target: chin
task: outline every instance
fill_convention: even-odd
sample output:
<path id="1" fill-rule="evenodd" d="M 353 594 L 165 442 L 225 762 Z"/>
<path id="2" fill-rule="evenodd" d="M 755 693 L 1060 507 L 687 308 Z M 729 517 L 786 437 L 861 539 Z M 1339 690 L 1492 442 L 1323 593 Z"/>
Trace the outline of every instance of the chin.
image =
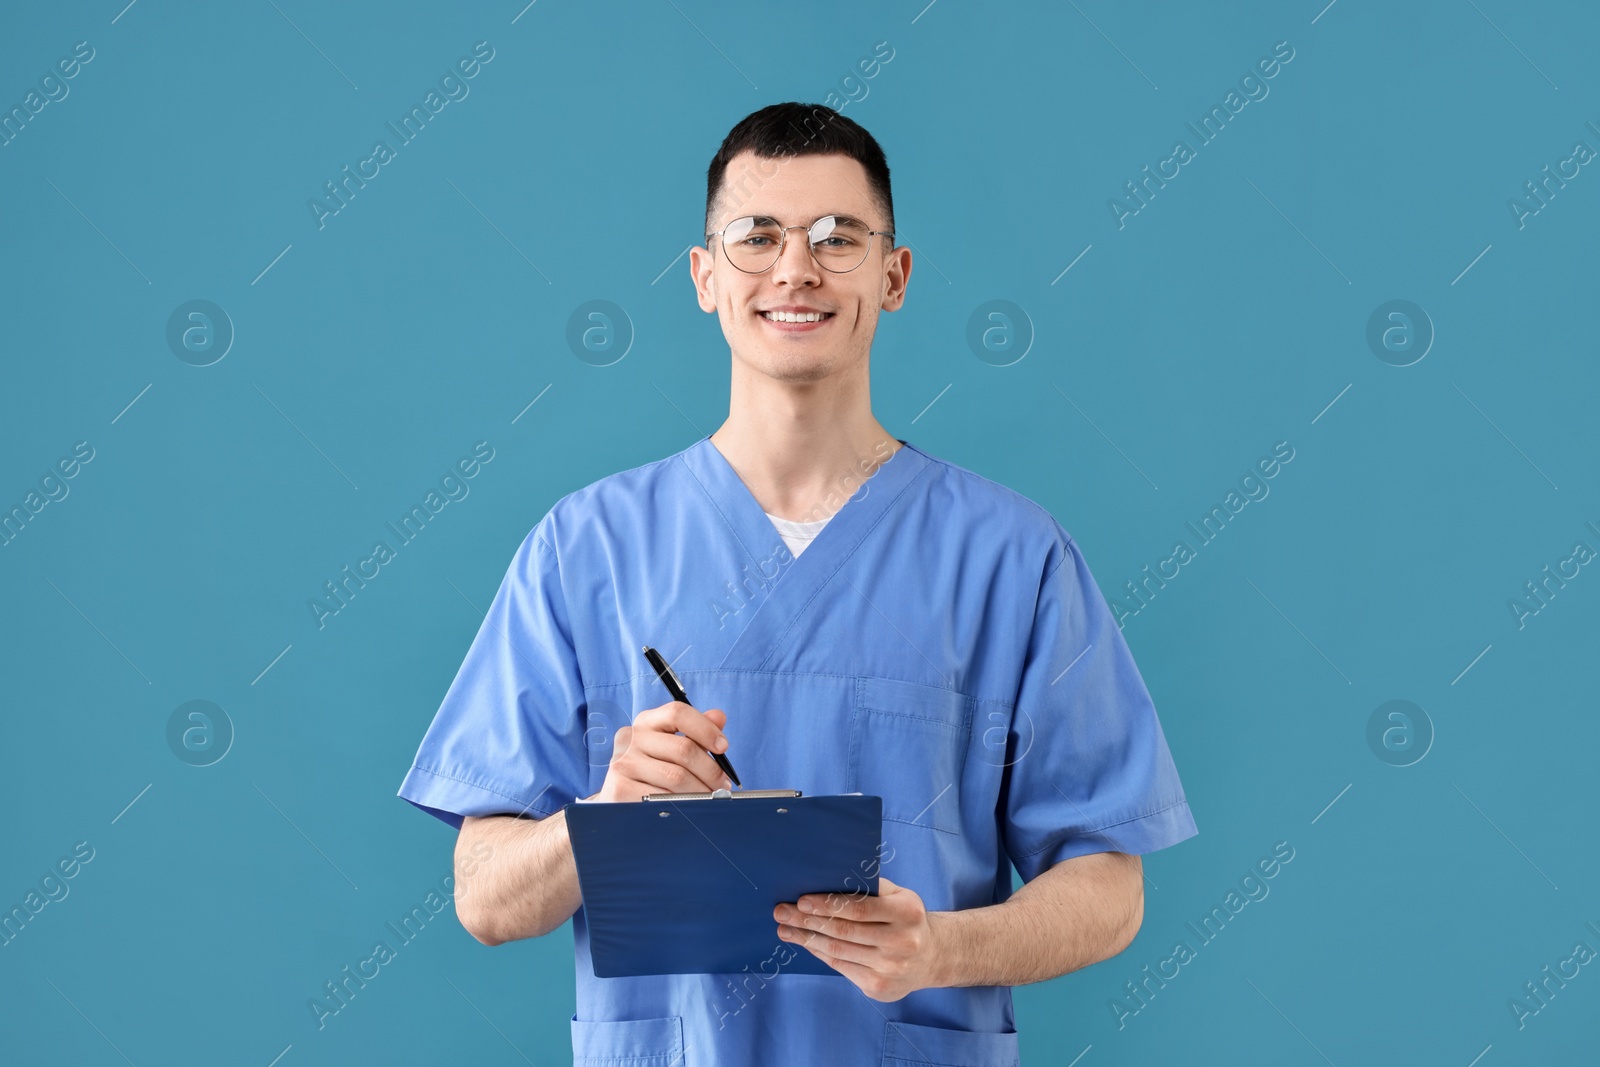
<path id="1" fill-rule="evenodd" d="M 830 360 L 775 359 L 765 361 L 761 369 L 768 376 L 780 381 L 799 383 L 813 382 L 824 380 L 832 374 L 835 368 L 834 363 Z"/>
<path id="2" fill-rule="evenodd" d="M 775 352 L 763 346 L 754 355 L 743 360 L 751 369 L 778 381 L 801 383 L 819 381 L 828 377 L 836 371 L 838 362 L 833 356 L 791 352 Z"/>

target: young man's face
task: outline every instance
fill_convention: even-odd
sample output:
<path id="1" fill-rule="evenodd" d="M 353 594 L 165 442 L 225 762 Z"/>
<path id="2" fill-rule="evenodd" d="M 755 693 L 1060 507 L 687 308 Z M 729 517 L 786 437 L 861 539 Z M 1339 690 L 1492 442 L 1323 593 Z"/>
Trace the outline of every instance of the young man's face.
<path id="1" fill-rule="evenodd" d="M 867 361 L 879 311 L 895 311 L 902 305 L 911 267 L 911 251 L 902 247 L 891 249 L 885 236 L 872 236 L 864 263 L 841 274 L 823 268 L 811 252 L 805 228 L 789 229 L 779 261 L 761 274 L 744 273 L 728 261 L 720 236 L 691 250 L 691 267 L 701 309 L 717 313 L 734 358 L 772 379 L 799 383 L 818 381 Z M 873 230 L 889 230 L 888 221 L 873 200 L 864 166 L 846 155 L 801 155 L 780 161 L 745 152 L 730 160 L 708 232 L 723 230 L 730 221 L 747 216 L 768 216 L 783 226 L 807 227 L 825 215 L 846 215 L 865 222 Z M 825 313 L 821 322 L 797 325 L 770 321 L 763 312 L 800 309 Z"/>

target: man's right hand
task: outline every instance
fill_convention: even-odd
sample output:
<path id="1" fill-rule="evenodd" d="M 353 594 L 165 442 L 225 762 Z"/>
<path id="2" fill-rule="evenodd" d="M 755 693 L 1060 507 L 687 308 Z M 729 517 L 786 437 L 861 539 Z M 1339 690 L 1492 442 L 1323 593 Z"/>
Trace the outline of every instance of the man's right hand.
<path id="1" fill-rule="evenodd" d="M 675 701 L 638 713 L 631 725 L 619 728 L 614 739 L 613 752 L 601 790 L 592 799 L 603 801 L 636 801 L 648 793 L 708 792 L 733 786 L 707 751 L 726 752 L 727 742 L 722 730 L 728 720 L 723 710 L 713 708 L 702 712 L 687 704 Z"/>

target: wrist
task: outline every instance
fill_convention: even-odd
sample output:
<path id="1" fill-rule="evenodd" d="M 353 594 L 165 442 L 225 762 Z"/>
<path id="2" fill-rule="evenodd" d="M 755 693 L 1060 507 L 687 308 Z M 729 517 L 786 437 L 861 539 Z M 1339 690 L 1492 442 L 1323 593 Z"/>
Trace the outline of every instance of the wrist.
<path id="1" fill-rule="evenodd" d="M 955 946 L 957 936 L 955 912 L 927 912 L 928 932 L 928 960 L 926 988 L 943 988 L 959 984 L 956 979 L 954 962 Z"/>

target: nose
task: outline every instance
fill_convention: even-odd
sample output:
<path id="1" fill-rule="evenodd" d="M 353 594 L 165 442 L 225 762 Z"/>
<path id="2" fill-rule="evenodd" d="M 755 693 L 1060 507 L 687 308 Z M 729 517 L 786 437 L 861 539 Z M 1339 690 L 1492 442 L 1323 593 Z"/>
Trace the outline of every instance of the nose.
<path id="1" fill-rule="evenodd" d="M 797 225 L 786 230 L 778 261 L 772 269 L 772 277 L 775 284 L 787 284 L 793 286 L 820 285 L 820 268 L 811 252 L 808 227 Z"/>

